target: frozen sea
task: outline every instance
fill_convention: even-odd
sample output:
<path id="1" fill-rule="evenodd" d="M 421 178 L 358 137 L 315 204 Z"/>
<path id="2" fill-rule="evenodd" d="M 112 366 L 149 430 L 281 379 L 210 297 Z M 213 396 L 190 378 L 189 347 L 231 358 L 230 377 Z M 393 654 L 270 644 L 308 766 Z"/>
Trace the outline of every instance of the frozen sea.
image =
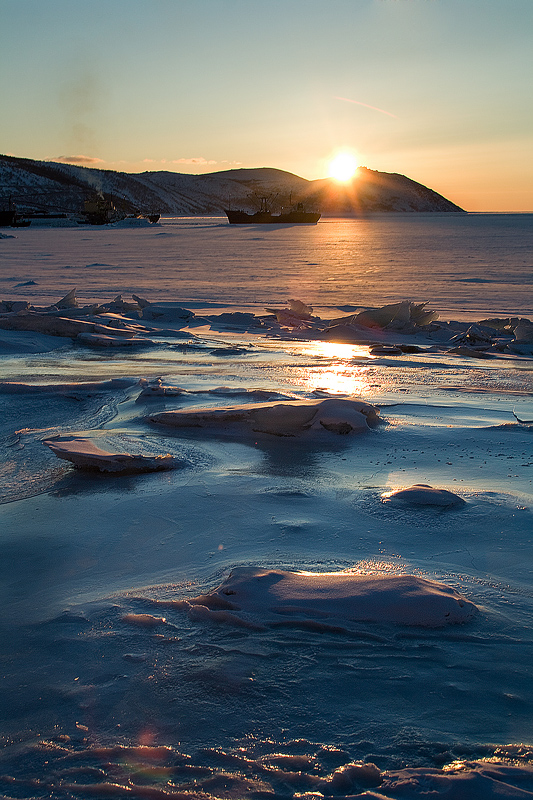
<path id="1" fill-rule="evenodd" d="M 284 309 L 292 298 L 314 307 L 312 316 L 335 321 L 367 309 L 408 300 L 438 313 L 459 335 L 483 319 L 533 317 L 533 215 L 389 214 L 354 220 L 323 219 L 315 226 L 230 226 L 221 218 L 168 218 L 153 226 L 47 227 L 0 229 L 0 302 L 51 306 L 75 288 L 78 306 L 116 304 L 97 318 L 113 327 L 129 324 L 149 327 L 143 346 L 108 346 L 70 337 L 0 329 L 0 475 L 1 717 L 0 791 L 7 798 L 321 798 L 533 798 L 533 549 L 533 347 L 492 350 L 484 358 L 449 350 L 438 330 L 370 329 L 356 342 L 336 341 L 323 329 L 277 324 L 264 308 Z M 412 576 L 418 581 L 438 582 L 476 606 L 478 612 L 456 625 L 403 623 L 390 612 L 354 616 L 349 595 L 324 598 L 323 574 L 357 581 Z M 345 436 L 336 419 L 289 435 L 273 435 L 267 425 L 203 422 L 215 408 L 349 399 L 376 407 L 384 423 Z M 78 470 L 42 442 L 80 437 L 110 451 L 173 455 L 178 468 L 141 475 Z M 306 575 L 310 588 L 279 605 L 256 593 L 260 580 L 279 581 L 281 575 Z M 458 497 L 454 505 L 392 501 L 386 495 L 417 484 L 429 485 Z M 152 321 L 137 310 L 132 294 L 153 305 L 172 302 L 191 312 L 180 319 L 175 305 Z M 169 411 L 191 412 L 192 426 L 175 428 L 152 420 Z M 251 575 L 237 599 L 229 575 Z"/>

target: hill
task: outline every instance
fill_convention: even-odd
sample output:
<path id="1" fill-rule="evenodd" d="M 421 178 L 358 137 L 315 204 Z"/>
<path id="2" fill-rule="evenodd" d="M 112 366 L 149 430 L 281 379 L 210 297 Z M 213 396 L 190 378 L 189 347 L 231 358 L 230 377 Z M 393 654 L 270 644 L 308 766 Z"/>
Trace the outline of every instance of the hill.
<path id="1" fill-rule="evenodd" d="M 267 197 L 273 210 L 299 202 L 329 215 L 346 215 L 388 211 L 415 212 L 459 212 L 463 210 L 434 191 L 402 175 L 386 173 L 360 168 L 352 182 L 342 185 L 331 179 L 310 181 L 288 172 L 272 168 L 236 169 L 199 175 L 193 175 L 162 171 L 135 174 L 6 156 L 0 156 L 0 209 L 8 204 L 11 197 L 20 212 L 79 213 L 86 198 L 95 192 L 100 192 L 113 201 L 117 208 L 129 213 L 138 211 L 177 215 L 222 214 L 226 207 L 251 209 L 258 209 L 261 197 Z"/>

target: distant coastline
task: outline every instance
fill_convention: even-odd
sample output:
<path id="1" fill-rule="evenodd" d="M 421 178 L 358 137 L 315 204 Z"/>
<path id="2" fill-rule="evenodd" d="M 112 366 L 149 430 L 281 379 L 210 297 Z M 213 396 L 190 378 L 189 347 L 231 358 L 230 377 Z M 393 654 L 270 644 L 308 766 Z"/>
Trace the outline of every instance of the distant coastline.
<path id="1" fill-rule="evenodd" d="M 0 155 L 0 210 L 12 203 L 20 213 L 78 213 L 90 194 L 101 194 L 124 213 L 154 213 L 199 216 L 209 214 L 224 214 L 225 207 L 255 213 L 265 198 L 274 212 L 279 213 L 301 203 L 307 207 L 319 210 L 323 216 L 359 216 L 371 213 L 429 213 L 442 212 L 465 213 L 465 210 L 431 189 L 401 174 L 380 172 L 360 166 L 351 182 L 342 184 L 330 178 L 310 181 L 288 172 L 273 168 L 239 169 L 196 175 L 163 171 L 134 174 Z"/>

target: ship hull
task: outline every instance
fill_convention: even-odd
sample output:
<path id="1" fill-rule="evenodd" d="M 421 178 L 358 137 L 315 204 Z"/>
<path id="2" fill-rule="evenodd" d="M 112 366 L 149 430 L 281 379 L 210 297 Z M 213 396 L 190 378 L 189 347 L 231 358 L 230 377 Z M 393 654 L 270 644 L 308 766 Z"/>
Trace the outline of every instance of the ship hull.
<path id="1" fill-rule="evenodd" d="M 308 212 L 296 210 L 276 215 L 266 211 L 259 211 L 253 214 L 250 214 L 240 210 L 224 210 L 230 224 L 316 224 L 322 215 L 318 212 Z"/>

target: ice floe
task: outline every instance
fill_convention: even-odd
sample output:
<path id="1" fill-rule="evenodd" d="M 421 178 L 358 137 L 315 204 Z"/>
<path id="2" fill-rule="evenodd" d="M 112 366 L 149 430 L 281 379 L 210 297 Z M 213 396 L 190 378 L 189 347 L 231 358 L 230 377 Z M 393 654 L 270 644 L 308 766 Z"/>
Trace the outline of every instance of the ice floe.
<path id="1" fill-rule="evenodd" d="M 184 308 L 180 303 L 168 301 L 166 302 L 151 303 L 142 306 L 142 318 L 146 320 L 178 323 L 184 325 L 194 317 L 194 312 Z"/>
<path id="2" fill-rule="evenodd" d="M 288 302 L 288 308 L 266 308 L 267 312 L 271 313 L 275 315 L 278 323 L 283 326 L 291 328 L 303 328 L 308 327 L 307 323 L 313 319 L 312 314 L 313 308 L 299 300 L 291 299 Z M 315 317 L 315 321 L 319 319 Z"/>
<path id="3" fill-rule="evenodd" d="M 81 333 L 94 333 L 123 338 L 131 338 L 139 334 L 139 328 L 126 326 L 122 327 L 113 327 L 105 325 L 100 322 L 70 318 L 51 314 L 44 314 L 31 311 L 23 311 L 17 313 L 13 312 L 0 316 L 0 329 L 23 331 L 33 331 L 56 336 L 75 338 Z"/>
<path id="4" fill-rule="evenodd" d="M 260 400 L 287 399 L 292 399 L 280 392 L 256 388 L 221 387 L 205 390 L 190 390 L 164 382 L 164 378 L 157 378 L 150 380 L 143 378 L 140 381 L 142 390 L 137 399 L 141 401 L 149 398 L 182 396 L 195 397 L 199 395 L 217 396 L 229 398 L 236 397 L 241 397 L 252 400 Z"/>
<path id="5" fill-rule="evenodd" d="M 464 357 L 483 359 L 491 358 L 492 357 L 490 353 L 486 352 L 486 350 L 473 347 L 466 345 L 459 345 L 452 348 L 448 351 L 451 355 L 452 354 Z"/>
<path id="6" fill-rule="evenodd" d="M 252 313 L 242 312 L 237 311 L 235 312 L 226 312 L 216 315 L 211 315 L 206 318 L 214 329 L 224 328 L 233 330 L 254 329 L 268 327 L 262 319 Z"/>
<path id="7" fill-rule="evenodd" d="M 389 304 L 379 308 L 361 312 L 353 316 L 353 324 L 366 327 L 382 329 L 409 330 L 428 325 L 439 317 L 438 312 L 425 310 L 426 303 L 417 304 L 407 301 L 402 301 L 398 303 Z"/>
<path id="8" fill-rule="evenodd" d="M 54 453 L 58 458 L 67 460 L 73 463 L 77 468 L 95 470 L 114 473 L 132 472 L 137 473 L 173 469 L 182 464 L 180 460 L 169 454 L 153 456 L 137 455 L 121 452 L 111 452 L 101 449 L 88 438 L 73 436 L 69 438 L 60 437 L 43 441 Z"/>
<path id="9" fill-rule="evenodd" d="M 36 331 L 51 335 L 74 337 L 84 333 L 77 341 L 91 346 L 119 346 L 118 337 L 131 338 L 161 331 L 162 323 L 167 326 L 164 332 L 166 336 L 178 335 L 181 330 L 190 326 L 208 325 L 214 331 L 254 331 L 258 329 L 265 333 L 311 340 L 371 344 L 375 347 L 407 347 L 405 339 L 425 344 L 439 342 L 441 347 L 455 355 L 481 358 L 500 353 L 533 356 L 533 322 L 526 318 L 494 318 L 472 323 L 440 321 L 436 310 L 426 310 L 426 303 L 417 304 L 407 300 L 374 308 L 365 308 L 349 315 L 336 318 L 323 318 L 313 313 L 313 308 L 299 299 L 290 299 L 284 308 L 266 308 L 269 316 L 240 311 L 226 311 L 217 315 L 200 316 L 181 302 L 170 300 L 151 302 L 133 293 L 131 303 L 118 295 L 112 301 L 81 306 L 73 289 L 50 307 L 33 306 L 27 301 L 0 301 L 0 329 Z M 399 355 L 392 350 L 385 355 Z"/>
<path id="10" fill-rule="evenodd" d="M 204 409 L 167 411 L 152 415 L 148 418 L 152 422 L 180 428 L 185 427 L 224 427 L 237 424 L 243 425 L 255 432 L 260 432 L 280 436 L 295 436 L 309 430 L 318 430 L 323 429 L 338 434 L 346 434 L 364 431 L 380 423 L 379 409 L 372 405 L 358 400 L 340 399 L 325 399 L 327 400 L 296 401 L 289 403 L 247 405 L 247 404 Z"/>
<path id="11" fill-rule="evenodd" d="M 312 620 L 312 628 L 322 625 L 325 630 L 338 623 L 356 621 L 430 627 L 435 628 L 470 620 L 478 610 L 475 605 L 453 589 L 441 583 L 412 575 L 371 574 L 365 575 L 346 572 L 325 573 L 297 572 L 251 567 L 238 567 L 212 592 L 187 601 L 185 605 L 196 618 L 232 624 L 239 620 L 245 624 L 256 620 L 239 617 L 238 612 L 259 615 L 259 622 L 272 621 L 272 615 L 285 619 Z"/>

